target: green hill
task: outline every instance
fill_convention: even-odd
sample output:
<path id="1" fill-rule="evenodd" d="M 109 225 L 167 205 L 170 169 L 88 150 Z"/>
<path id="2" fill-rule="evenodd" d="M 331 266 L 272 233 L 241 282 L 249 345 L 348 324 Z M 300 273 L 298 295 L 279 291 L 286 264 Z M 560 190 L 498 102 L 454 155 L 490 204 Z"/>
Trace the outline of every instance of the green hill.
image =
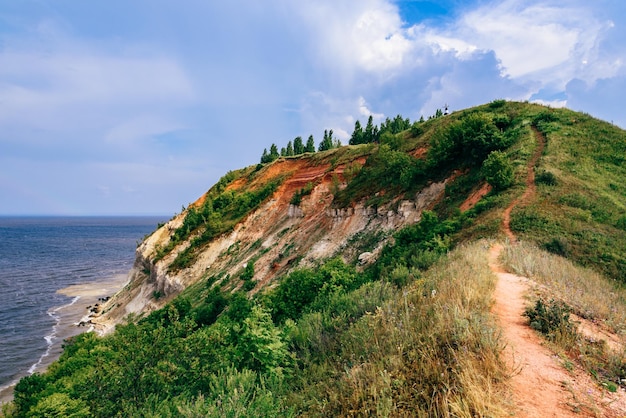
<path id="1" fill-rule="evenodd" d="M 140 244 L 130 284 L 106 304 L 100 325 L 117 324 L 115 331 L 102 336 L 87 332 L 67 342 L 61 358 L 44 373 L 26 377 L 16 386 L 14 403 L 4 408 L 6 416 L 143 416 L 510 416 L 508 371 L 500 355 L 504 344 L 491 308 L 495 277 L 488 265 L 486 251 L 494 241 L 506 242 L 505 218 L 519 245 L 507 247 L 505 265 L 544 284 L 540 301 L 556 298 L 568 312 L 603 323 L 623 341 L 625 332 L 626 290 L 626 131 L 590 116 L 568 110 L 502 100 L 412 124 L 409 129 L 381 134 L 379 141 L 287 157 L 228 173 L 203 196 Z M 573 354 L 601 385 L 617 389 L 626 382 L 626 356 L 586 345 L 583 337 L 551 339 L 565 357 Z M 531 159 L 541 143 L 544 147 L 536 163 Z M 535 194 L 523 197 L 530 185 Z M 547 266 L 559 266 L 561 275 Z"/>

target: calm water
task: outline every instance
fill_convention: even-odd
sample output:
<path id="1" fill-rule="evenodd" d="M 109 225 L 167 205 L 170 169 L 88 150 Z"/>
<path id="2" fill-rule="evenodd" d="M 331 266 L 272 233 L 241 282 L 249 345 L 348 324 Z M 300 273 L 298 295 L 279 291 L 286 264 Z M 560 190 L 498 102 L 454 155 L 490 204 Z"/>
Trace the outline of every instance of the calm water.
<path id="1" fill-rule="evenodd" d="M 81 305 L 80 296 L 68 297 L 56 292 L 61 289 L 77 284 L 96 283 L 125 275 L 132 267 L 136 245 L 146 235 L 155 230 L 158 223 L 166 221 L 167 217 L 0 217 L 0 390 L 10 385 L 20 378 L 41 368 L 54 354 L 51 349 L 61 344 L 62 336 L 59 330 L 65 317 L 60 313 L 74 305 Z"/>

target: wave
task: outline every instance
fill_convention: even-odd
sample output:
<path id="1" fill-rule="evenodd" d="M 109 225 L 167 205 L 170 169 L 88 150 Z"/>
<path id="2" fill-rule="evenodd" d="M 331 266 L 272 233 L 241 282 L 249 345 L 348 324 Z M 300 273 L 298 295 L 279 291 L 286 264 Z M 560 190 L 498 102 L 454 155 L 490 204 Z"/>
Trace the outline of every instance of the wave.
<path id="1" fill-rule="evenodd" d="M 57 338 L 57 333 L 61 322 L 61 318 L 58 314 L 59 311 L 65 308 L 67 308 L 75 304 L 81 297 L 76 295 L 72 300 L 72 301 L 65 305 L 57 307 L 48 311 L 49 316 L 54 319 L 55 323 L 50 334 L 44 336 L 47 346 L 46 350 L 41 356 L 37 362 L 30 366 L 28 373 L 32 375 L 43 363 L 46 358 L 50 355 L 53 345 Z"/>

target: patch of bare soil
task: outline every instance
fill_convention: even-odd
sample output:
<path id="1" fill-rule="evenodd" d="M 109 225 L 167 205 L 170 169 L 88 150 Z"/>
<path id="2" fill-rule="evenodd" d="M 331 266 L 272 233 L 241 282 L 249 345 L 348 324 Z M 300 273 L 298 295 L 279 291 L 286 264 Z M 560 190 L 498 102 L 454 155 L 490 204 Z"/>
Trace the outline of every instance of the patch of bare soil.
<path id="1" fill-rule="evenodd" d="M 498 278 L 494 295 L 494 303 L 492 311 L 498 318 L 506 344 L 502 357 L 511 372 L 512 405 L 514 416 L 525 417 L 598 417 L 621 418 L 626 417 L 626 393 L 620 388 L 615 394 L 602 389 L 579 365 L 571 365 L 570 370 L 566 370 L 559 357 L 546 347 L 537 333 L 529 327 L 523 315 L 526 304 L 525 296 L 529 293 L 531 281 L 527 278 L 505 272 L 497 262 L 502 246 L 498 243 L 489 250 L 489 265 Z M 528 203 L 535 194 L 534 167 L 544 148 L 545 139 L 541 133 L 533 128 L 538 144 L 537 149 L 529 162 L 526 183 L 527 187 L 522 196 L 512 202 L 503 213 L 503 229 L 510 241 L 515 243 L 517 239 L 510 228 L 510 214 L 514 207 Z M 596 335 L 600 333 L 592 323 L 587 323 L 585 333 Z"/>
<path id="2" fill-rule="evenodd" d="M 421 147 L 414 150 L 410 153 L 411 155 L 417 158 L 422 158 L 426 156 L 428 150 L 429 149 L 425 147 Z"/>
<path id="3" fill-rule="evenodd" d="M 574 314 L 570 314 L 570 317 L 573 323 L 577 324 L 577 329 L 579 333 L 592 342 L 603 341 L 607 348 L 611 351 L 616 353 L 623 352 L 626 348 L 623 341 L 619 336 L 612 332 L 603 324 L 599 322 L 589 320 L 578 316 Z"/>
<path id="4" fill-rule="evenodd" d="M 486 195 L 492 190 L 492 186 L 487 183 L 485 183 L 477 189 L 472 192 L 465 201 L 461 204 L 459 209 L 463 212 L 468 210 L 472 208 Z"/>
<path id="5" fill-rule="evenodd" d="M 573 365 L 570 372 L 565 369 L 559 357 L 546 347 L 538 334 L 529 327 L 523 315 L 526 304 L 525 296 L 530 290 L 530 279 L 504 272 L 496 261 L 503 246 L 495 245 L 490 249 L 489 256 L 490 267 L 496 274 L 498 279 L 494 295 L 495 300 L 492 311 L 497 317 L 507 344 L 503 353 L 503 358 L 511 373 L 512 405 L 515 415 L 521 417 L 601 417 L 622 418 L 626 413 L 626 397 L 623 390 L 613 393 L 606 391 L 597 384 L 579 366 Z"/>

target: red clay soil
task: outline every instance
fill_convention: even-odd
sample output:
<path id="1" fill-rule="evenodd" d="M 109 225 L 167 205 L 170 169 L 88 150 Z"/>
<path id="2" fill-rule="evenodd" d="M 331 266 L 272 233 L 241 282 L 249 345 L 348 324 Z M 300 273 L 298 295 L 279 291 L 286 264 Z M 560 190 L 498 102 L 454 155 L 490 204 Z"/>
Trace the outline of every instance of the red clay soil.
<path id="1" fill-rule="evenodd" d="M 487 183 L 485 183 L 470 194 L 466 200 L 460 205 L 460 212 L 464 212 L 472 208 L 486 195 L 492 190 L 492 186 Z"/>
<path id="2" fill-rule="evenodd" d="M 527 301 L 525 296 L 530 290 L 529 279 L 504 272 L 496 260 L 503 246 L 495 245 L 490 249 L 489 256 L 490 267 L 496 274 L 498 279 L 494 293 L 495 302 L 491 311 L 497 316 L 506 344 L 502 357 L 511 373 L 510 383 L 512 392 L 511 406 L 516 417 L 532 418 L 539 417 L 599 417 L 622 418 L 626 415 L 626 397 L 622 388 L 616 393 L 608 392 L 595 383 L 588 374 L 576 364 L 570 372 L 565 369 L 560 359 L 544 345 L 543 341 L 535 331 L 529 327 L 523 315 Z"/>
<path id="3" fill-rule="evenodd" d="M 410 154 L 413 156 L 417 158 L 423 158 L 427 154 L 428 148 L 424 147 L 423 147 L 413 150 Z"/>
<path id="4" fill-rule="evenodd" d="M 497 261 L 503 245 L 497 244 L 489 250 L 489 266 L 498 278 L 494 295 L 493 313 L 497 316 L 506 344 L 503 354 L 503 358 L 511 373 L 512 405 L 514 416 L 527 418 L 540 417 L 598 417 L 621 418 L 626 417 L 626 393 L 621 389 L 616 393 L 610 393 L 595 383 L 587 373 L 578 366 L 574 366 L 570 372 L 566 370 L 557 356 L 548 349 L 536 332 L 529 327 L 523 315 L 526 304 L 525 296 L 530 291 L 530 280 L 504 271 Z M 515 206 L 528 203 L 535 193 L 534 176 L 534 167 L 544 148 L 545 139 L 541 133 L 533 129 L 538 144 L 535 152 L 528 165 L 525 193 L 506 209 L 503 216 L 503 229 L 510 241 L 514 244 L 517 239 L 510 229 L 510 213 Z"/>

